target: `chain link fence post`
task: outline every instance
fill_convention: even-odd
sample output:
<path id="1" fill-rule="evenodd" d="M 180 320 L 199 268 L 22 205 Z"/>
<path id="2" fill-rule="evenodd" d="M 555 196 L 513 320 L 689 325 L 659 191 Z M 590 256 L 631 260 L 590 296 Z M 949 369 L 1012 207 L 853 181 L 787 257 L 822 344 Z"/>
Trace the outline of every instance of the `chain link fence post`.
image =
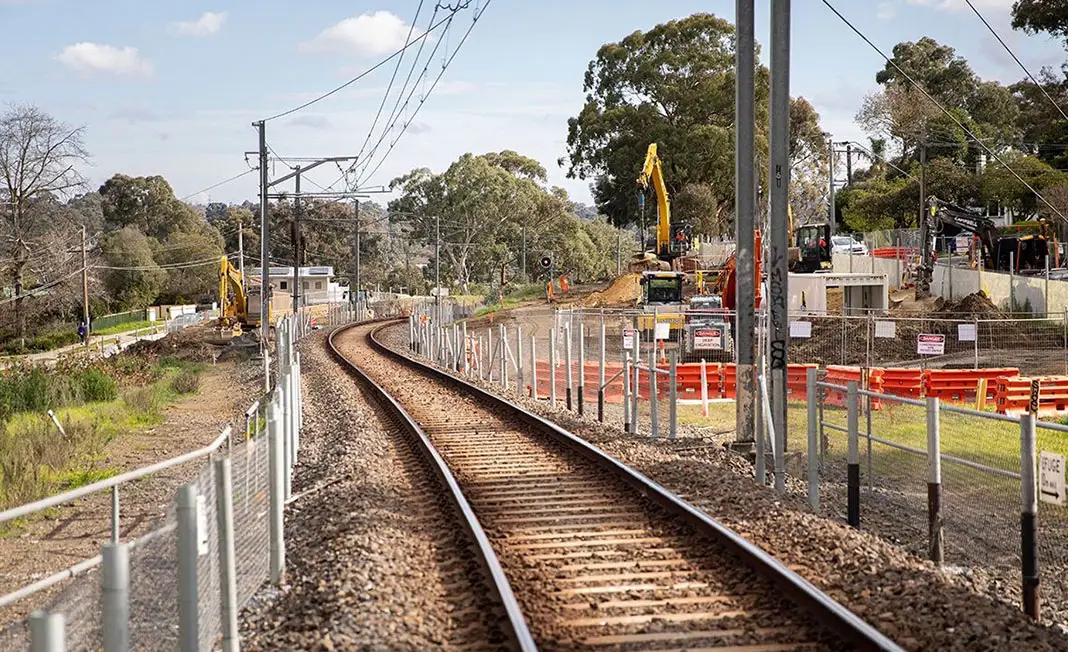
<path id="1" fill-rule="evenodd" d="M 66 648 L 65 639 L 65 628 L 64 615 L 60 613 L 49 613 L 42 611 L 36 611 L 29 616 L 29 623 L 31 652 L 65 652 Z"/>
<path id="2" fill-rule="evenodd" d="M 859 450 L 858 386 L 857 382 L 850 380 L 847 386 L 847 421 L 848 435 L 847 468 L 847 520 L 849 525 L 855 528 L 860 529 L 860 483 Z"/>
<path id="3" fill-rule="evenodd" d="M 284 436 L 282 420 L 278 403 L 280 397 L 277 393 L 267 408 L 268 417 L 269 507 L 270 518 L 269 525 L 270 548 L 269 571 L 271 583 L 277 585 L 281 583 L 285 565 L 285 545 L 283 534 L 285 492 L 284 473 Z"/>
<path id="4" fill-rule="evenodd" d="M 129 563 L 129 544 L 109 543 L 101 547 L 102 564 L 100 577 L 102 610 L 101 625 L 104 652 L 125 652 L 130 649 L 129 619 L 130 586 Z"/>
<path id="5" fill-rule="evenodd" d="M 1036 463 L 1036 443 L 1035 414 L 1028 412 L 1020 416 L 1021 467 L 1020 471 L 1021 483 L 1021 540 L 1022 600 L 1024 612 L 1032 618 L 1038 621 L 1040 612 L 1039 605 L 1038 534 L 1037 514 L 1038 510 L 1035 473 Z"/>
<path id="6" fill-rule="evenodd" d="M 179 640 L 181 652 L 199 652 L 199 584 L 197 563 L 199 554 L 198 493 L 196 483 L 190 483 L 179 488 L 177 495 L 177 512 L 178 582 L 179 598 L 178 602 L 179 618 Z"/>
<path id="7" fill-rule="evenodd" d="M 218 529 L 217 544 L 218 548 L 220 596 L 220 613 L 222 629 L 222 648 L 224 652 L 237 652 L 239 648 L 238 623 L 237 573 L 234 530 L 232 473 L 231 460 L 228 456 L 215 460 L 216 510 Z"/>
<path id="8" fill-rule="evenodd" d="M 811 367 L 806 370 L 807 441 L 807 478 L 808 500 L 814 513 L 819 513 L 819 468 L 817 395 L 817 372 L 816 368 Z"/>
<path id="9" fill-rule="evenodd" d="M 928 519 L 930 560 L 940 567 L 944 560 L 944 553 L 942 503 L 941 456 L 940 447 L 940 404 L 938 398 L 926 398 L 926 405 L 928 476 Z"/>

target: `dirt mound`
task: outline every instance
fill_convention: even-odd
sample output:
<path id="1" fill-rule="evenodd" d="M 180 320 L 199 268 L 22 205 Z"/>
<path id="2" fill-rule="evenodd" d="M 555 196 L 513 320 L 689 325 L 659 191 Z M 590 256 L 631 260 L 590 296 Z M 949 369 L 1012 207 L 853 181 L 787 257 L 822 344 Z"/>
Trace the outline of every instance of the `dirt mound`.
<path id="1" fill-rule="evenodd" d="M 627 273 L 613 281 L 609 287 L 602 291 L 593 293 L 578 303 L 584 307 L 618 307 L 631 306 L 639 298 L 640 292 L 639 282 L 641 275 L 637 273 Z"/>
<path id="2" fill-rule="evenodd" d="M 149 358 L 172 357 L 195 362 L 212 362 L 214 356 L 222 360 L 222 353 L 231 347 L 215 347 L 205 341 L 210 333 L 210 329 L 203 326 L 192 326 L 173 332 L 158 340 L 143 340 L 131 345 L 125 353 Z"/>
<path id="3" fill-rule="evenodd" d="M 981 289 L 980 291 L 967 295 L 958 300 L 944 303 L 936 312 L 940 315 L 968 315 L 976 317 L 1002 317 L 1006 316 L 989 298 Z"/>

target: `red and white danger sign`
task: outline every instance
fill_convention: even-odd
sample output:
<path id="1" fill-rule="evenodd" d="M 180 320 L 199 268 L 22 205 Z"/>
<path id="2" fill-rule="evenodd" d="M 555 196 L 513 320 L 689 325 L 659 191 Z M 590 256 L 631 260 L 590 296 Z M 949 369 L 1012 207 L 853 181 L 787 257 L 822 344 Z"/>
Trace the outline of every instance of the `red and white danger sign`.
<path id="1" fill-rule="evenodd" d="M 919 334 L 917 337 L 917 354 L 922 355 L 943 355 L 945 352 L 945 336 L 941 334 Z"/>

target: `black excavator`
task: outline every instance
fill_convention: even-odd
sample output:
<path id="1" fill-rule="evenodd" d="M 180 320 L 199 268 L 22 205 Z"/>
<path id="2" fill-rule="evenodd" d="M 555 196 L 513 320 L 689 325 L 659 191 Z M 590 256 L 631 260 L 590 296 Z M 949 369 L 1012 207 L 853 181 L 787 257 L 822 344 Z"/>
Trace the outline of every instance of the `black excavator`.
<path id="1" fill-rule="evenodd" d="M 918 300 L 931 296 L 930 288 L 933 276 L 936 240 L 940 236 L 952 237 L 962 233 L 969 233 L 980 242 L 976 253 L 977 263 L 985 269 L 1025 274 L 1044 271 L 1049 257 L 1052 268 L 1059 265 L 1058 247 L 1055 232 L 1045 220 L 1018 223 L 1000 230 L 991 219 L 973 210 L 930 196 L 920 226 L 921 250 L 915 285 L 915 295 Z"/>

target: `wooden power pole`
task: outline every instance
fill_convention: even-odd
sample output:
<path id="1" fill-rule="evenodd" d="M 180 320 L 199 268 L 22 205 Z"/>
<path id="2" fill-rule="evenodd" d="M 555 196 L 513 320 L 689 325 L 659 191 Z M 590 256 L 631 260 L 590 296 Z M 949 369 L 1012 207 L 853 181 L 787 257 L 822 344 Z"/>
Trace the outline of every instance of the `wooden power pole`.
<path id="1" fill-rule="evenodd" d="M 83 318 L 86 330 L 86 334 L 85 343 L 88 344 L 89 339 L 90 319 L 88 281 L 88 265 L 86 229 L 82 225 L 81 232 L 82 279 Z"/>

